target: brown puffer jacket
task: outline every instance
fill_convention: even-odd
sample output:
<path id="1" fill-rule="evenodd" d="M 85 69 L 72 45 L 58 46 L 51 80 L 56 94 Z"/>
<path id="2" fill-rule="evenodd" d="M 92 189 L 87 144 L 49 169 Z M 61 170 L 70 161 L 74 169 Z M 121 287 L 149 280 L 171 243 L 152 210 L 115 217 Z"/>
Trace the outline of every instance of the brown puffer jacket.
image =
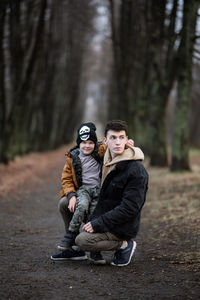
<path id="1" fill-rule="evenodd" d="M 63 169 L 61 178 L 62 186 L 61 190 L 60 191 L 60 199 L 61 197 L 66 196 L 71 193 L 75 195 L 77 190 L 82 184 L 82 171 L 81 162 L 79 156 L 80 150 L 77 146 L 73 148 L 65 155 L 67 156 L 65 165 Z M 104 162 L 103 161 L 104 154 L 106 150 L 107 147 L 101 143 L 100 143 L 97 148 L 96 148 L 91 155 L 100 163 Z"/>

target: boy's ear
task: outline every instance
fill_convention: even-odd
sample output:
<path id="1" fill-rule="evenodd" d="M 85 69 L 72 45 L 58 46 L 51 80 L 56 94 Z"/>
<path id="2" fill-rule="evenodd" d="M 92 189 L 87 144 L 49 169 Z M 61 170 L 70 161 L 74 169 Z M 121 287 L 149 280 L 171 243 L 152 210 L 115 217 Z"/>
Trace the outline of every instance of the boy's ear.
<path id="1" fill-rule="evenodd" d="M 105 136 L 103 139 L 103 142 L 106 146 L 107 144 L 107 138 Z"/>

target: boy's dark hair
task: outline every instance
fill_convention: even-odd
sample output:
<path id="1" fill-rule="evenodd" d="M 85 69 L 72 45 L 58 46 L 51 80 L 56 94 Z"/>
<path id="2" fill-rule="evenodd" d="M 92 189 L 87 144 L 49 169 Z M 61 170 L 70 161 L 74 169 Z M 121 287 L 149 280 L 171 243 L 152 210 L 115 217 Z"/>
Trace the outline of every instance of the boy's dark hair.
<path id="1" fill-rule="evenodd" d="M 127 124 L 125 121 L 119 120 L 110 120 L 112 121 L 108 121 L 105 128 L 105 137 L 106 137 L 109 130 L 120 131 L 124 130 L 127 135 L 127 129 L 128 131 Z"/>

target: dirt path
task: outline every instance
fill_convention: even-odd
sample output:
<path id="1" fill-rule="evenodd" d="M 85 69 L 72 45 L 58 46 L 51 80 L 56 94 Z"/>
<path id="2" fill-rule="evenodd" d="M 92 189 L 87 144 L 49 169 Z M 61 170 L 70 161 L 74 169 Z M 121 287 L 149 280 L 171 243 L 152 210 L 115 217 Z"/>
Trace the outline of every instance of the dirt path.
<path id="1" fill-rule="evenodd" d="M 64 233 L 62 222 L 57 210 L 57 196 L 59 191 L 61 170 L 63 166 L 65 148 L 56 151 L 42 154 L 31 154 L 11 164 L 7 167 L 0 166 L 0 230 L 1 234 L 0 243 L 0 266 L 1 270 L 0 295 L 0 300 L 37 299 L 43 300 L 86 299 L 107 299 L 111 300 L 124 299 L 177 299 L 200 299 L 199 279 L 200 275 L 200 246 L 199 242 L 200 234 L 199 206 L 200 192 L 200 180 L 199 157 L 194 162 L 194 169 L 192 173 L 173 175 L 169 173 L 167 169 L 150 169 L 150 188 L 148 194 L 148 199 L 143 212 L 142 225 L 137 240 L 137 249 L 130 265 L 123 268 L 108 266 L 93 266 L 88 261 L 78 262 L 54 262 L 50 260 L 50 255 L 56 252 L 56 245 Z"/>

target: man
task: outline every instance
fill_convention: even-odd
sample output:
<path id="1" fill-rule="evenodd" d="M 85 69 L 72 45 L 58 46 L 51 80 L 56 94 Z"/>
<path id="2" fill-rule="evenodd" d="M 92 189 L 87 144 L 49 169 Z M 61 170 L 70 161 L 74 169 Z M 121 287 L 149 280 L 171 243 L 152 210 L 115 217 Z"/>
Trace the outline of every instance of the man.
<path id="1" fill-rule="evenodd" d="M 129 264 L 136 247 L 136 242 L 132 240 L 138 234 L 141 212 L 145 201 L 148 184 L 148 175 L 140 160 L 144 158 L 142 151 L 138 147 L 128 148 L 125 147 L 128 139 L 127 134 L 127 126 L 125 122 L 120 120 L 114 120 L 107 123 L 105 130 L 105 135 L 104 142 L 108 147 L 105 154 L 102 175 L 102 185 L 99 200 L 95 210 L 89 222 L 82 227 L 84 231 L 77 236 L 75 242 L 81 249 L 91 252 L 91 259 L 96 263 L 106 263 L 99 251 L 115 251 L 114 257 L 111 264 L 117 266 L 124 266 Z"/>

